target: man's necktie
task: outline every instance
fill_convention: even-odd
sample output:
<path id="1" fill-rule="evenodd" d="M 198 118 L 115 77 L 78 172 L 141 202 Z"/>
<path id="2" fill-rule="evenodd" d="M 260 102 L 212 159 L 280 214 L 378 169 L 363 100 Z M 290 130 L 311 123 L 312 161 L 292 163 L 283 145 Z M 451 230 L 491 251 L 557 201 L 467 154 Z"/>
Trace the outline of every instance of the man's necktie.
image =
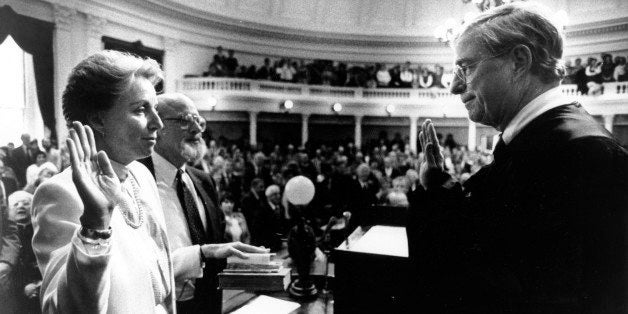
<path id="1" fill-rule="evenodd" d="M 182 176 L 183 171 L 179 169 L 175 178 L 177 194 L 181 203 L 188 225 L 192 242 L 192 244 L 202 244 L 204 235 L 202 222 L 200 218 L 197 206 L 194 198 L 190 190 L 183 181 Z"/>

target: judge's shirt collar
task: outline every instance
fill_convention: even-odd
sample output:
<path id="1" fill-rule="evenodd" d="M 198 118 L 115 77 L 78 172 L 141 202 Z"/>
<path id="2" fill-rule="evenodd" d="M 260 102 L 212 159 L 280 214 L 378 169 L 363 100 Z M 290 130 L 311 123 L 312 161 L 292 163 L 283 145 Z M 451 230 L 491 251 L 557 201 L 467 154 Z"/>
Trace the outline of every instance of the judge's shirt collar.
<path id="1" fill-rule="evenodd" d="M 562 93 L 560 86 L 558 86 L 543 93 L 532 100 L 519 111 L 504 130 L 502 134 L 502 138 L 505 144 L 509 144 L 515 137 L 519 133 L 533 120 L 548 111 L 560 106 L 571 103 Z"/>
<path id="2" fill-rule="evenodd" d="M 129 174 L 129 170 L 126 166 L 115 161 L 110 159 L 111 166 L 121 182 L 125 182 Z"/>

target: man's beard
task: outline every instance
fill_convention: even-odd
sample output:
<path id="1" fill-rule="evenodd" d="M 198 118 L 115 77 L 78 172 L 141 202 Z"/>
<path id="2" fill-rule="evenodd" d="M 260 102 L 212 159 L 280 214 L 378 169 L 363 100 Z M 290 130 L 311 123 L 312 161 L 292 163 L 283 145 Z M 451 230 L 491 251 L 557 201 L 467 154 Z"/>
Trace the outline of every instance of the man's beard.
<path id="1" fill-rule="evenodd" d="M 205 143 L 203 139 L 199 139 L 198 143 L 192 143 L 185 140 L 181 141 L 181 155 L 188 163 L 197 164 L 204 156 L 207 149 Z"/>

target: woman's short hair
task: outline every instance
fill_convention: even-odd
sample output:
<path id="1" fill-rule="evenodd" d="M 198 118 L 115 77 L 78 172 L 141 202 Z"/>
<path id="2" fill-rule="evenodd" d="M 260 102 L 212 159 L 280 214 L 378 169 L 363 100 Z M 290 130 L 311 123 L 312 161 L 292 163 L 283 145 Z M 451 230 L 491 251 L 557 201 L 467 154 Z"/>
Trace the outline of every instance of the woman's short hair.
<path id="1" fill-rule="evenodd" d="M 163 73 L 159 65 L 155 60 L 148 58 L 144 59 L 129 53 L 110 50 L 105 50 L 94 54 L 79 63 L 72 71 L 62 98 L 63 104 L 63 113 L 69 128 L 74 120 L 86 124 L 90 114 L 107 110 L 113 105 L 117 98 L 127 90 L 135 78 L 143 77 L 155 85 L 163 79 Z"/>
<path id="2" fill-rule="evenodd" d="M 481 44 L 493 55 L 502 53 L 520 44 L 527 46 L 532 54 L 532 63 L 531 72 L 540 77 L 542 81 L 549 82 L 562 79 L 565 75 L 565 68 L 561 60 L 563 52 L 563 37 L 561 32 L 548 16 L 543 7 L 523 2 L 518 2 L 500 6 L 479 15 L 472 20 L 464 24 L 454 39 L 457 40 L 465 34 L 472 33 L 479 39 Z"/>

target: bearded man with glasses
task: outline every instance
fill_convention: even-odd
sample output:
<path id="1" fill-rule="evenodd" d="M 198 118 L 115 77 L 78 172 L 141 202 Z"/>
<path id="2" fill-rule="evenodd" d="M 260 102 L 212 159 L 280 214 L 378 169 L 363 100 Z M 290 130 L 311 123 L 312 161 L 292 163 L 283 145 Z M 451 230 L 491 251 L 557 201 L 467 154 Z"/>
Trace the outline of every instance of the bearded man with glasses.
<path id="1" fill-rule="evenodd" d="M 420 167 L 420 179 L 423 189 L 411 196 L 407 228 L 409 251 L 416 275 L 417 307 L 429 313 L 628 313 L 628 154 L 611 135 L 576 102 L 562 96 L 559 86 L 564 74 L 562 63 L 563 41 L 560 32 L 540 9 L 528 3 L 519 2 L 491 9 L 466 24 L 455 39 L 455 76 L 450 90 L 461 97 L 471 120 L 493 127 L 502 133 L 494 152 L 494 162 L 473 175 L 462 187 L 446 172 L 434 125 L 428 120 L 422 125 L 419 137 L 425 157 Z"/>
<path id="2" fill-rule="evenodd" d="M 195 162 L 202 158 L 205 151 L 205 143 L 202 138 L 202 133 L 206 127 L 206 122 L 199 114 L 192 100 L 183 94 L 174 93 L 158 95 L 156 109 L 164 127 L 157 134 L 157 142 L 152 159 L 154 174 L 165 218 L 168 237 L 173 253 L 173 264 L 176 289 L 177 313 L 203 313 L 218 314 L 222 313 L 222 291 L 218 289 L 218 280 L 217 275 L 224 267 L 226 257 L 233 255 L 246 258 L 245 253 L 261 253 L 269 250 L 237 242 L 225 243 L 225 216 L 218 206 L 220 203 L 213 179 L 206 173 L 187 165 Z"/>

